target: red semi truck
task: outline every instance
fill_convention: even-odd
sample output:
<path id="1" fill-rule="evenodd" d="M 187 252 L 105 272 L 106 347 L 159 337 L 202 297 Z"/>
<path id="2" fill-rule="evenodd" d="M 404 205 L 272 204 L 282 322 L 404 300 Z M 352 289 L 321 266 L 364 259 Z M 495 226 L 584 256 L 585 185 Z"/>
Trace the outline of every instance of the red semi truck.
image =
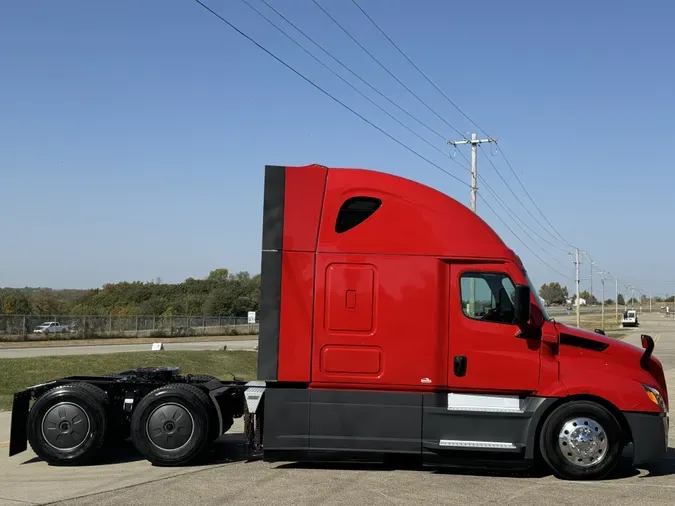
<path id="1" fill-rule="evenodd" d="M 267 461 L 378 461 L 403 457 L 431 466 L 527 466 L 540 459 L 558 476 L 569 479 L 603 477 L 613 471 L 626 444 L 632 443 L 634 465 L 662 456 L 668 445 L 668 394 L 661 363 L 652 355 L 654 340 L 644 334 L 641 349 L 603 335 L 563 325 L 548 316 L 520 260 L 479 216 L 443 193 L 413 181 L 378 171 L 311 166 L 297 167 L 266 166 L 264 188 L 258 381 L 182 375 L 179 368 L 140 368 L 99 377 L 81 376 L 62 378 L 15 393 L 9 456 L 24 452 L 28 442 L 39 456 L 52 464 L 85 464 L 105 443 L 129 436 L 142 456 L 159 465 L 182 465 L 196 458 L 239 417 L 243 417 L 246 442 Z"/>

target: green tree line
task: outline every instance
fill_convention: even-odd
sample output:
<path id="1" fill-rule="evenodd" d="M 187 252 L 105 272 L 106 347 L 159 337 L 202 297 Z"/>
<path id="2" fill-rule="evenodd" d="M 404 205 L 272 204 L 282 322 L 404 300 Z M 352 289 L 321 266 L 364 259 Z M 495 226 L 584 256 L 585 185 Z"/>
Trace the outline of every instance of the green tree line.
<path id="1" fill-rule="evenodd" d="M 0 312 L 5 315 L 138 315 L 229 316 L 246 316 L 248 311 L 259 311 L 260 275 L 251 275 L 247 272 L 230 273 L 227 269 L 215 269 L 204 279 L 189 278 L 181 283 L 173 284 L 157 282 L 124 282 L 105 285 L 101 288 L 88 290 L 60 290 L 27 288 L 21 289 L 0 288 Z"/>
<path id="2" fill-rule="evenodd" d="M 569 299 L 573 304 L 576 300 L 576 294 L 570 295 L 567 287 L 557 282 L 552 282 L 543 284 L 539 291 L 540 296 L 547 301 L 548 304 L 564 304 Z M 600 300 L 595 295 L 591 295 L 586 289 L 579 294 L 581 299 L 585 300 L 587 304 L 599 304 Z M 652 298 L 652 303 L 665 303 L 669 302 L 673 303 L 675 300 L 675 296 L 665 297 L 656 296 Z M 643 294 L 640 300 L 629 298 L 627 304 L 648 304 L 649 298 Z M 625 305 L 626 303 L 623 293 L 619 293 L 617 299 L 617 305 Z M 614 304 L 614 298 L 606 298 L 604 304 Z"/>

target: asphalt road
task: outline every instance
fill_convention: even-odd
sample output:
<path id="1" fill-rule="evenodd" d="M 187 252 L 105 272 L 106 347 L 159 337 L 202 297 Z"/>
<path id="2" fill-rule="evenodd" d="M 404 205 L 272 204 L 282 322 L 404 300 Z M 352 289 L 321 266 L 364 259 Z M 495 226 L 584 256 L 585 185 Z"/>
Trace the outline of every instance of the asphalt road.
<path id="1" fill-rule="evenodd" d="M 113 345 L 107 344 L 99 345 L 30 347 L 20 348 L 0 348 L 0 359 L 7 358 L 15 358 L 45 356 L 83 355 L 117 353 L 124 352 L 150 351 L 152 347 L 151 342 L 142 344 L 135 344 Z M 257 339 L 217 341 L 201 341 L 172 343 L 158 338 L 157 342 L 162 342 L 165 350 L 222 350 L 225 345 L 228 350 L 253 350 L 257 345 Z"/>
<path id="2" fill-rule="evenodd" d="M 338 466 L 327 468 L 240 460 L 239 451 L 241 425 L 236 423 L 232 434 L 226 434 L 216 444 L 208 464 L 178 469 L 155 468 L 146 461 L 139 459 L 130 445 L 112 450 L 98 464 L 76 469 L 51 467 L 38 460 L 30 451 L 9 459 L 6 453 L 0 453 L 0 505 L 35 504 L 83 505 L 188 504 L 202 505 L 245 504 L 303 505 L 368 504 L 442 504 L 585 505 L 593 504 L 632 505 L 675 504 L 675 430 L 671 427 L 669 452 L 663 459 L 637 469 L 625 464 L 615 479 L 596 482 L 566 482 L 545 474 L 531 474 L 438 472 L 413 469 L 386 470 L 380 467 L 350 467 Z M 644 315 L 641 328 L 625 339 L 638 345 L 640 333 L 650 333 L 656 340 L 655 354 L 663 361 L 670 391 L 675 393 L 675 321 L 656 316 Z M 0 452 L 7 452 L 3 442 L 9 437 L 9 414 L 0 412 Z"/>

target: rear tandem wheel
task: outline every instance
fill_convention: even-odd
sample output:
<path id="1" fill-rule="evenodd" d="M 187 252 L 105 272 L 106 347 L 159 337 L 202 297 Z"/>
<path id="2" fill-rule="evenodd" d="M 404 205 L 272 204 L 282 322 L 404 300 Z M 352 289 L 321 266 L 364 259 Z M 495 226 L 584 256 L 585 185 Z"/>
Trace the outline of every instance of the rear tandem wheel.
<path id="1" fill-rule="evenodd" d="M 136 449 L 148 460 L 155 465 L 168 466 L 177 466 L 185 464 L 201 455 L 212 437 L 217 420 L 215 409 L 207 394 L 196 386 L 176 383 L 162 386 L 151 392 L 142 399 L 134 410 L 131 419 L 131 436 Z"/>
<path id="2" fill-rule="evenodd" d="M 103 444 L 107 429 L 108 397 L 105 391 L 93 385 L 85 383 L 72 383 L 53 388 L 38 398 L 28 414 L 27 430 L 30 446 L 39 457 L 51 465 L 78 465 L 89 461 Z"/>

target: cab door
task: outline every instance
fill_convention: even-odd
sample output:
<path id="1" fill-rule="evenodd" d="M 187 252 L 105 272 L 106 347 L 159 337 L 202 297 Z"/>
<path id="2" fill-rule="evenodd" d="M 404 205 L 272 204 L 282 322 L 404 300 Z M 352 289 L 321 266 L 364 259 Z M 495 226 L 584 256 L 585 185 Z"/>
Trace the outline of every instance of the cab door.
<path id="1" fill-rule="evenodd" d="M 452 264 L 450 280 L 450 311 L 448 385 L 451 391 L 471 391 L 487 393 L 526 394 L 535 391 L 539 383 L 541 342 L 539 337 L 530 332 L 523 332 L 515 322 L 515 284 L 526 282 L 523 274 L 513 264 Z"/>

